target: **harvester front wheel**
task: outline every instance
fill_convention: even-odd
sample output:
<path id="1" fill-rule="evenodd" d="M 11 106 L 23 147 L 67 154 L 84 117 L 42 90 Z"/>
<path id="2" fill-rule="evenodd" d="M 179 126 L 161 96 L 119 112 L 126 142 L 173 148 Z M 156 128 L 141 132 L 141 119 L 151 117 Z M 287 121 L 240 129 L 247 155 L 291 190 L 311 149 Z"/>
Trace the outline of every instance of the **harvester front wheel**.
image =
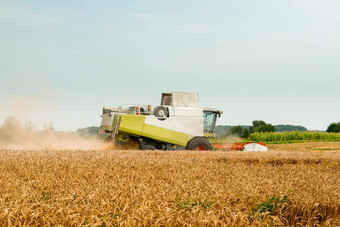
<path id="1" fill-rule="evenodd" d="M 187 143 L 187 145 L 186 149 L 189 150 L 212 150 L 212 146 L 211 145 L 206 138 L 202 137 L 196 137 L 192 139 Z"/>

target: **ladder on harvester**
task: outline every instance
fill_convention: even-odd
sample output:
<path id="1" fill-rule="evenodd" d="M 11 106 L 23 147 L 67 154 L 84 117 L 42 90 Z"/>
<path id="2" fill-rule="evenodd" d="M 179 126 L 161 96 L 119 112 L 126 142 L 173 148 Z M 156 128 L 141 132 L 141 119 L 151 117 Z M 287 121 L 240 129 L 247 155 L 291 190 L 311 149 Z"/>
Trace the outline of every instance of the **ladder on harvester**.
<path id="1" fill-rule="evenodd" d="M 114 124 L 114 128 L 112 132 L 112 140 L 114 143 L 115 137 L 117 135 L 120 121 L 120 115 L 122 107 L 123 106 L 119 106 L 118 109 L 116 120 Z"/>

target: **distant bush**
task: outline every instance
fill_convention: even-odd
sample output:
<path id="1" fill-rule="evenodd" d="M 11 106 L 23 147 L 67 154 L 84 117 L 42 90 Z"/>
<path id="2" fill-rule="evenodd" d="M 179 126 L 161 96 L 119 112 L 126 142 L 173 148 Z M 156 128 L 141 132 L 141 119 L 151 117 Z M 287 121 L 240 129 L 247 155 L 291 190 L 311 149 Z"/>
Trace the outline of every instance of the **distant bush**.
<path id="1" fill-rule="evenodd" d="M 340 122 L 338 123 L 331 123 L 328 127 L 326 131 L 330 133 L 339 133 L 340 131 Z"/>
<path id="2" fill-rule="evenodd" d="M 253 121 L 253 125 L 250 129 L 250 134 L 256 132 L 274 132 L 275 130 L 274 126 L 273 126 L 270 124 L 268 124 L 261 120 L 255 120 Z"/>

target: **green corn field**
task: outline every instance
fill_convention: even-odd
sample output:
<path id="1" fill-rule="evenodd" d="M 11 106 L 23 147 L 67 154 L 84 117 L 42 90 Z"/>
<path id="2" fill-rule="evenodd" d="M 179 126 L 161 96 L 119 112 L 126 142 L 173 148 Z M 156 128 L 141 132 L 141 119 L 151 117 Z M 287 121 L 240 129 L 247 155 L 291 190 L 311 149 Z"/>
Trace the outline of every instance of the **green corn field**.
<path id="1" fill-rule="evenodd" d="M 307 132 L 291 131 L 289 132 L 282 132 L 254 133 L 249 136 L 248 140 L 254 141 L 269 142 L 283 142 L 304 141 L 340 141 L 340 133 L 315 132 Z"/>

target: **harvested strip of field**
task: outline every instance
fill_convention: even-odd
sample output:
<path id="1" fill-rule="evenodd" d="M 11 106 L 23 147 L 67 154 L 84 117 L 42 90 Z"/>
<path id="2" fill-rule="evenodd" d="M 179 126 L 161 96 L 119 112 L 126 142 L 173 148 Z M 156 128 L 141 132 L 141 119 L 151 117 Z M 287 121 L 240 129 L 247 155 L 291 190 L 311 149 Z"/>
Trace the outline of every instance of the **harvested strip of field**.
<path id="1" fill-rule="evenodd" d="M 302 142 L 302 143 L 282 144 L 269 144 L 267 148 L 271 151 L 313 151 L 311 152 L 318 151 L 325 151 L 336 152 L 340 152 L 340 142 Z"/>
<path id="2" fill-rule="evenodd" d="M 288 225 L 309 224 L 340 225 L 340 154 L 333 152 L 256 152 L 252 153 L 240 152 L 205 152 L 181 151 L 177 152 L 147 151 L 12 151 L 1 150 L 0 157 L 0 225 L 74 225 L 133 225 L 240 225 L 261 224 Z"/>

